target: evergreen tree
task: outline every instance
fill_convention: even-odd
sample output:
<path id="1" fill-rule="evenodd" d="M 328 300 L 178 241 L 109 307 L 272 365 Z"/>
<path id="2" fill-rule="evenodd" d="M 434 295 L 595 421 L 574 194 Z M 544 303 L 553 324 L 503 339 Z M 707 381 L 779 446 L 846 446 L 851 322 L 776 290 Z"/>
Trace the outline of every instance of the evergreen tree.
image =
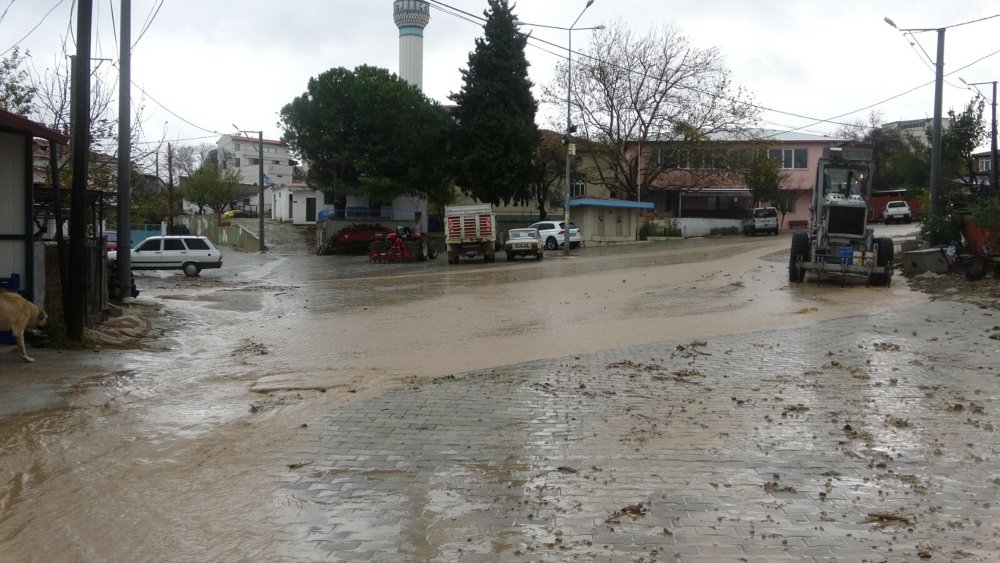
<path id="1" fill-rule="evenodd" d="M 455 112 L 459 128 L 456 146 L 457 182 L 465 193 L 481 201 L 494 204 L 525 203 L 532 200 L 533 160 L 540 137 L 535 122 L 537 103 L 531 92 L 532 83 L 528 78 L 528 64 L 524 52 L 528 37 L 519 32 L 508 0 L 488 0 L 489 7 L 484 13 L 487 19 L 483 37 L 477 39 L 475 49 L 469 56 L 468 68 L 462 70 L 464 85 L 459 93 L 451 94 L 450 99 L 459 105 Z"/>
<path id="2" fill-rule="evenodd" d="M 331 69 L 309 80 L 307 91 L 281 109 L 281 125 L 284 129 L 283 140 L 310 164 L 307 179 L 310 184 L 325 191 L 364 195 L 380 201 L 406 195 L 418 195 L 437 202 L 451 193 L 451 163 L 448 156 L 448 145 L 451 133 L 451 119 L 439 105 L 426 98 L 418 89 L 386 70 L 363 65 L 351 70 L 344 68 Z"/>

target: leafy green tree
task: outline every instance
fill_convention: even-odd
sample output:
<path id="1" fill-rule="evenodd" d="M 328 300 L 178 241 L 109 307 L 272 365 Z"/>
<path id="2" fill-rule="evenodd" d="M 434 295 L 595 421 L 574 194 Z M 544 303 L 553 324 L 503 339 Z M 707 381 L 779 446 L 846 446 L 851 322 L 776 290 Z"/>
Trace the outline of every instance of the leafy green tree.
<path id="1" fill-rule="evenodd" d="M 239 173 L 235 170 L 220 170 L 215 164 L 205 164 L 196 170 L 189 178 L 185 193 L 186 199 L 197 206 L 199 215 L 204 213 L 204 207 L 210 207 L 218 213 L 224 212 L 232 203 L 236 196 L 236 188 L 239 182 Z"/>
<path id="2" fill-rule="evenodd" d="M 376 200 L 390 200 L 398 196 L 421 196 L 433 201 L 445 198 L 451 189 L 451 169 L 448 150 L 452 124 L 450 117 L 439 105 L 425 97 L 418 89 L 387 70 L 364 65 L 353 69 L 333 68 L 309 80 L 307 91 L 282 108 L 279 123 L 284 128 L 283 141 L 310 164 L 307 179 L 310 184 L 326 191 L 366 195 Z"/>
<path id="3" fill-rule="evenodd" d="M 972 168 L 973 162 L 971 155 L 986 137 L 986 129 L 983 115 L 985 104 L 984 98 L 978 97 L 969 101 L 963 111 L 956 113 L 953 109 L 948 112 L 950 123 L 949 128 L 942 133 L 942 171 L 946 179 L 965 178 L 970 178 L 974 176 L 976 171 Z"/>
<path id="4" fill-rule="evenodd" d="M 462 70 L 464 84 L 461 91 L 449 96 L 458 106 L 455 112 L 459 129 L 456 145 L 458 174 L 457 182 L 465 193 L 481 201 L 494 204 L 525 203 L 533 199 L 533 160 L 539 140 L 535 117 L 538 105 L 531 92 L 532 83 L 528 78 L 528 64 L 524 52 L 527 36 L 519 32 L 508 0 L 488 0 L 489 7 L 484 13 L 487 21 L 484 27 L 484 37 L 476 39 L 474 52 L 470 53 L 468 67 Z"/>
<path id="5" fill-rule="evenodd" d="M 742 180 L 750 191 L 753 198 L 753 207 L 758 207 L 761 202 L 772 202 L 777 199 L 781 193 L 782 184 L 785 178 L 779 163 L 773 159 L 763 150 L 754 150 L 747 154 L 746 161 L 743 165 L 741 171 Z"/>
<path id="6" fill-rule="evenodd" d="M 36 87 L 32 85 L 27 70 L 23 67 L 31 53 L 27 51 L 22 55 L 18 47 L 14 47 L 6 58 L 0 59 L 0 108 L 22 116 L 27 116 L 33 110 L 33 99 L 37 91 Z"/>
<path id="7" fill-rule="evenodd" d="M 140 175 L 137 170 L 133 169 L 131 184 L 132 188 L 131 203 L 131 224 L 154 224 L 159 223 L 167 217 L 167 201 L 162 182 L 156 180 L 151 176 Z"/>
<path id="8" fill-rule="evenodd" d="M 550 202 L 560 194 L 554 188 L 563 178 L 566 155 L 566 148 L 561 142 L 560 133 L 545 130 L 540 132 L 540 136 L 535 158 L 533 159 L 532 176 L 532 192 L 534 201 L 537 205 L 539 220 L 545 220 L 548 213 L 547 209 Z"/>

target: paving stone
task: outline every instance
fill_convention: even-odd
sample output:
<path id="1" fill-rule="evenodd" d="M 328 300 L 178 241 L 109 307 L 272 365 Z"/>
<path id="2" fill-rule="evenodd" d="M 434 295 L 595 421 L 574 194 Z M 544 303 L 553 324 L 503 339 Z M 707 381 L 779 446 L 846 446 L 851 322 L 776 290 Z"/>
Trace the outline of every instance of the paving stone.
<path id="1" fill-rule="evenodd" d="M 657 560 L 914 560 L 918 546 L 933 545 L 935 555 L 1000 552 L 1000 471 L 996 470 L 1000 439 L 992 425 L 1000 406 L 1000 352 L 988 335 L 996 321 L 990 312 L 936 301 L 922 307 L 817 323 L 807 327 L 713 338 L 704 343 L 677 341 L 519 364 L 444 378 L 426 385 L 340 405 L 288 450 L 315 461 L 307 478 L 279 478 L 279 487 L 328 517 L 319 531 L 289 523 L 279 528 L 291 554 L 311 538 L 322 538 L 322 559 L 478 560 L 491 561 L 633 560 L 656 551 Z"/>

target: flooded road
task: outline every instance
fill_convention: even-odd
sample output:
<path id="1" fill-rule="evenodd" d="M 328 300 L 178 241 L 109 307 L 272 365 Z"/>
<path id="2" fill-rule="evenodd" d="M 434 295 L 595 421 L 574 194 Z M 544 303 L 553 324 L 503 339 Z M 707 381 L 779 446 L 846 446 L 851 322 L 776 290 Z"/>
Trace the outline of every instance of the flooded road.
<path id="1" fill-rule="evenodd" d="M 142 302 L 158 308 L 154 333 L 137 348 L 72 351 L 37 350 L 35 365 L 19 365 L 12 354 L 0 358 L 0 395 L 30 398 L 39 388 L 57 389 L 60 400 L 49 408 L 12 408 L 0 422 L 0 561 L 291 560 L 341 557 L 286 549 L 329 531 L 330 514 L 297 489 L 299 470 L 318 475 L 307 487 L 337 483 L 345 460 L 358 460 L 375 446 L 350 409 L 428 385 L 450 375 L 591 355 L 612 357 L 622 348 L 809 327 L 834 319 L 886 313 L 927 304 L 927 297 L 910 291 L 898 275 L 890 288 L 870 288 L 862 284 L 787 284 L 788 236 L 677 241 L 611 249 L 583 249 L 569 258 L 552 252 L 541 262 L 448 265 L 444 260 L 405 264 L 369 264 L 363 256 L 318 256 L 282 249 L 262 255 L 225 252 L 225 267 L 192 280 L 171 272 L 137 273 Z M 492 431 L 502 436 L 505 464 L 466 464 L 458 476 L 445 467 L 434 479 L 453 484 L 469 478 L 503 488 L 534 465 L 547 447 L 544 436 L 560 435 L 567 423 L 565 402 L 540 407 L 537 394 L 495 399 L 506 404 L 523 400 L 538 407 L 536 416 L 504 422 Z M 448 559 L 432 540 L 441 530 L 420 529 L 419 519 L 371 528 L 379 516 L 368 507 L 349 505 L 365 514 L 355 530 L 345 520 L 337 533 L 377 537 L 418 536 L 411 560 Z M 418 496 L 438 514 L 463 524 L 461 533 L 472 534 L 477 522 L 461 520 L 470 502 L 448 487 L 436 488 L 408 473 L 391 487 L 403 498 Z M 320 444 L 331 440 L 327 417 L 333 410 L 345 439 L 324 460 L 316 455 Z M 393 412 L 392 400 L 382 410 L 392 420 L 414 415 Z M 809 439 L 794 432 L 787 437 L 807 449 Z M 716 448 L 739 448 L 731 439 L 717 439 Z M 525 456 L 523 445 L 535 435 L 534 455 Z M 614 444 L 594 446 L 607 453 Z M 542 486 L 529 480 L 518 487 Z"/>

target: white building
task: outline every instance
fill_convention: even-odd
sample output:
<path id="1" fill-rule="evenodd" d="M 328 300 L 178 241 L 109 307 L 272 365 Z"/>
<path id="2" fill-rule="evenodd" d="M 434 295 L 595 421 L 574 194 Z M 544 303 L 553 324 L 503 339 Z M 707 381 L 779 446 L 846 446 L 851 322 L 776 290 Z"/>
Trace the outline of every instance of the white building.
<path id="1" fill-rule="evenodd" d="M 279 221 L 285 221 L 297 224 L 314 224 L 323 208 L 332 210 L 332 202 L 326 205 L 324 192 L 308 188 L 305 183 L 294 179 L 294 170 L 299 164 L 292 156 L 288 147 L 279 141 L 263 139 L 264 215 Z M 258 138 L 224 134 L 217 142 L 219 166 L 223 170 L 235 170 L 239 172 L 241 185 L 259 186 L 261 146 Z M 256 210 L 258 198 L 250 197 L 248 207 Z"/>

